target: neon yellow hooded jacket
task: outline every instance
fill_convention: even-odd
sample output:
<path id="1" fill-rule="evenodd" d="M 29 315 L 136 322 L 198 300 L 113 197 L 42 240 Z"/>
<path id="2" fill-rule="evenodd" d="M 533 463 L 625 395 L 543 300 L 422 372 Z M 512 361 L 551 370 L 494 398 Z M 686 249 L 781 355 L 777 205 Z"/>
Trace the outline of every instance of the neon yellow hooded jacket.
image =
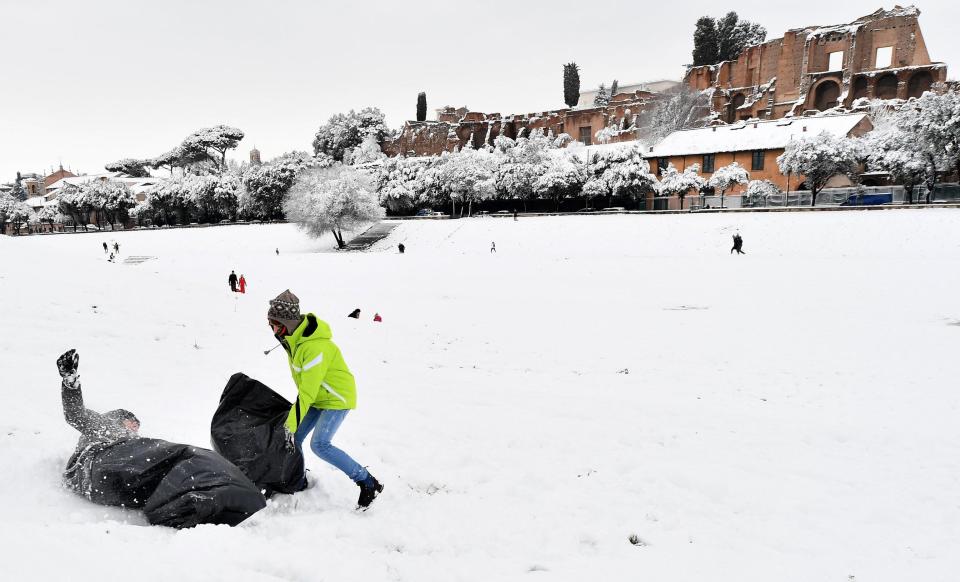
<path id="1" fill-rule="evenodd" d="M 356 408 L 356 387 L 354 378 L 347 366 L 337 345 L 333 343 L 331 329 L 327 323 L 318 319 L 313 313 L 308 313 L 294 332 L 282 340 L 287 351 L 292 377 L 298 389 L 298 396 L 287 418 L 286 425 L 291 432 L 295 432 L 310 408 L 339 410 Z"/>

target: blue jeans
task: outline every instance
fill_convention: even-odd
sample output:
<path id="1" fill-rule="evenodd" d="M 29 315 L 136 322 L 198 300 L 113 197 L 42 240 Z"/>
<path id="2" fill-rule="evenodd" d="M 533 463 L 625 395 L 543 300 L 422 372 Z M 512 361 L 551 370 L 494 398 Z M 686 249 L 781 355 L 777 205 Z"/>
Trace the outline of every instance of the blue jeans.
<path id="1" fill-rule="evenodd" d="M 366 480 L 369 474 L 365 468 L 359 464 L 345 452 L 331 444 L 331 440 L 350 410 L 335 410 L 319 409 L 311 407 L 301 422 L 295 435 L 297 446 L 302 448 L 302 444 L 312 429 L 313 433 L 311 441 L 311 448 L 315 454 L 323 460 L 339 469 L 355 482 L 360 482 Z"/>

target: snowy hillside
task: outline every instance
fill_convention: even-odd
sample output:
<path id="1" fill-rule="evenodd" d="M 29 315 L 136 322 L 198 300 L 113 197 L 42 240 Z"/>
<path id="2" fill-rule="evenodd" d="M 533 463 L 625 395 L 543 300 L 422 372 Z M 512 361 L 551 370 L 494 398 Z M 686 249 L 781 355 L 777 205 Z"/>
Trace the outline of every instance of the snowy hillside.
<path id="1" fill-rule="evenodd" d="M 404 222 L 367 253 L 332 253 L 333 238 L 311 241 L 290 225 L 235 226 L 201 229 L 0 239 L 0 468 L 0 580 L 103 580 L 106 574 L 145 580 L 428 580 L 884 581 L 956 579 L 960 531 L 960 391 L 959 211 L 937 210 L 714 215 L 602 216 Z M 208 446 L 210 419 L 228 376 L 242 370 L 292 399 L 295 393 L 282 350 L 263 355 L 275 342 L 266 324 L 267 301 L 288 287 L 300 297 L 302 306 L 328 321 L 358 382 L 359 404 L 334 439 L 387 485 L 369 513 L 354 512 L 357 487 L 308 452 L 307 465 L 318 485 L 294 497 L 280 497 L 239 527 L 207 526 L 181 531 L 147 526 L 139 512 L 93 505 L 60 486 L 60 473 L 78 438 L 63 420 L 55 358 L 67 348 L 78 348 L 86 404 L 97 410 L 125 407 L 139 415 L 143 435 Z M 107 263 L 100 243 L 115 237 L 122 254 L 156 257 L 139 264 Z M 248 279 L 248 294 L 233 296 L 226 284 L 231 268 Z M 735 229 L 744 236 L 744 257 L 728 254 Z M 362 320 L 345 318 L 359 306 Z"/>

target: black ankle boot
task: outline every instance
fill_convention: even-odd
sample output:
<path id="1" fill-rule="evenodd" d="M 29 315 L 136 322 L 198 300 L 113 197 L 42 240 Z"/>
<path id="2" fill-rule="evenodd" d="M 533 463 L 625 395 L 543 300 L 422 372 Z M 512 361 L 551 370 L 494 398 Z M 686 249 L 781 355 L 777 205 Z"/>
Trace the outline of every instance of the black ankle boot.
<path id="1" fill-rule="evenodd" d="M 358 509 L 365 510 L 383 490 L 384 486 L 380 483 L 373 476 L 368 474 L 368 477 L 363 481 L 357 482 L 361 490 L 358 501 Z"/>

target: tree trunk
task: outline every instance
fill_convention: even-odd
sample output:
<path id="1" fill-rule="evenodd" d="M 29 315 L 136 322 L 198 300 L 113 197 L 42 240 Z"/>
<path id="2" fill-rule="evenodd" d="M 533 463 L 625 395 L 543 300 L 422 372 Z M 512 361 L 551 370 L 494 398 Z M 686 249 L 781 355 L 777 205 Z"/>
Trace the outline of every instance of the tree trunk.
<path id="1" fill-rule="evenodd" d="M 683 210 L 685 196 L 679 196 L 680 204 L 680 210 Z"/>
<path id="2" fill-rule="evenodd" d="M 472 215 L 472 198 L 468 200 L 468 217 L 471 217 Z"/>
<path id="3" fill-rule="evenodd" d="M 721 204 L 720 208 L 723 209 L 724 207 L 724 196 L 725 190 L 721 190 L 720 196 L 721 200 Z"/>
<path id="4" fill-rule="evenodd" d="M 451 218 L 456 218 L 456 203 L 455 198 L 451 198 L 452 208 L 451 214 Z"/>
<path id="5" fill-rule="evenodd" d="M 811 203 L 811 207 L 815 206 L 816 202 L 816 198 L 819 191 L 815 189 L 811 189 L 812 196 Z"/>
<path id="6" fill-rule="evenodd" d="M 342 235 L 342 233 L 339 229 L 335 228 L 331 228 L 331 231 L 334 236 L 337 243 L 339 249 L 343 249 L 345 246 Z"/>
<path id="7" fill-rule="evenodd" d="M 912 184 L 906 186 L 907 198 L 907 203 L 909 204 L 913 204 L 913 193 L 914 187 Z"/>

